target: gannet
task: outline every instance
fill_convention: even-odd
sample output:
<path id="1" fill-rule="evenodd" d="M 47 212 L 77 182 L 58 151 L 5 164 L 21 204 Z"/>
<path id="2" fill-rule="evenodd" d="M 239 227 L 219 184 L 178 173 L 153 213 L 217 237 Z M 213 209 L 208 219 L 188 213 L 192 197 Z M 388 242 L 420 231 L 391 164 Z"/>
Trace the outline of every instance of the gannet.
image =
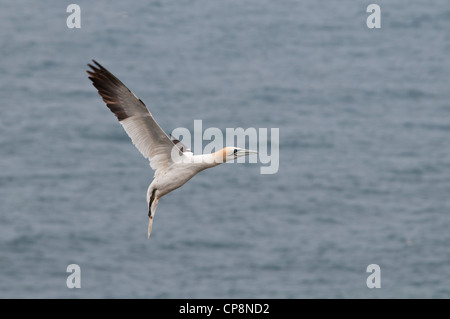
<path id="1" fill-rule="evenodd" d="M 195 155 L 180 141 L 168 136 L 159 126 L 143 102 L 116 77 L 96 61 L 92 60 L 95 66 L 89 63 L 87 72 L 92 83 L 110 110 L 115 115 L 135 146 L 150 163 L 151 168 L 155 171 L 153 180 L 147 189 L 147 199 L 149 223 L 148 228 L 148 238 L 150 238 L 154 216 L 160 198 L 183 185 L 199 172 L 237 158 L 257 153 L 256 151 L 233 147 L 226 147 L 212 154 Z"/>

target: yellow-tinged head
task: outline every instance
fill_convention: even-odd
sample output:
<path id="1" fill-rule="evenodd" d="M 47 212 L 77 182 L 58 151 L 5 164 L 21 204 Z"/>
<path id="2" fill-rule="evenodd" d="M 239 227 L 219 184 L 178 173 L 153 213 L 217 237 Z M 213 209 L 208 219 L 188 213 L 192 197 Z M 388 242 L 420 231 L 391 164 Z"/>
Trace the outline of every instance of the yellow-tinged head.
<path id="1" fill-rule="evenodd" d="M 236 147 L 226 147 L 221 150 L 215 153 L 217 160 L 224 163 L 225 162 L 237 159 L 238 157 L 247 156 L 253 154 L 257 154 L 258 152 L 256 151 L 244 149 Z"/>

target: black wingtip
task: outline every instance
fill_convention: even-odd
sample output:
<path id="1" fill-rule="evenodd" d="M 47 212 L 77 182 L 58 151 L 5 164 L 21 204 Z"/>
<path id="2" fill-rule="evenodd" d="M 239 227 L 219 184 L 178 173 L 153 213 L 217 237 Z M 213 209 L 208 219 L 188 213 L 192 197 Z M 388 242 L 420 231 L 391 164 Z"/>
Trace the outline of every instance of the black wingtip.
<path id="1" fill-rule="evenodd" d="M 97 67 L 101 69 L 105 69 L 103 66 L 94 59 L 92 59 L 92 61 Z"/>
<path id="2" fill-rule="evenodd" d="M 89 63 L 86 65 L 90 68 L 95 71 L 96 70 L 106 70 L 103 66 L 94 59 L 92 59 L 93 64 Z M 95 66 L 93 65 L 94 63 L 95 65 Z"/>
<path id="3" fill-rule="evenodd" d="M 127 89 L 125 85 L 110 72 L 95 60 L 93 58 L 92 61 L 95 65 L 91 64 L 87 64 L 90 69 L 87 70 L 88 78 L 92 81 L 92 85 L 96 88 L 99 94 L 102 98 L 111 112 L 113 112 L 120 122 L 121 121 L 128 118 L 129 116 L 121 104 L 120 99 L 121 89 L 123 88 Z"/>

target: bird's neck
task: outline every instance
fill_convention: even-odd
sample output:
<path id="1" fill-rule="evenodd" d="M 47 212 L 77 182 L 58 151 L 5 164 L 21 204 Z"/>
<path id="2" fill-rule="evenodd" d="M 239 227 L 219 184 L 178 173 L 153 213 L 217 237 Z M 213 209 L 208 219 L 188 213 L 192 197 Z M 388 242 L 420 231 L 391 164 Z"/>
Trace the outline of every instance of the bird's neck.
<path id="1" fill-rule="evenodd" d="M 217 166 L 225 162 L 225 158 L 222 150 L 219 151 L 214 153 L 208 154 L 196 155 L 192 156 L 192 157 L 191 161 L 201 170 Z"/>

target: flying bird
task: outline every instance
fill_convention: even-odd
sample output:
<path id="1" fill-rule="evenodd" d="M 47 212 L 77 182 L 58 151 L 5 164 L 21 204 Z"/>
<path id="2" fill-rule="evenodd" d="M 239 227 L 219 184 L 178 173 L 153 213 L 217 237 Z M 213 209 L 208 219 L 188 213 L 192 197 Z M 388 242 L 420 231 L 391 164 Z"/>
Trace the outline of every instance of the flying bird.
<path id="1" fill-rule="evenodd" d="M 256 151 L 233 147 L 226 147 L 219 151 L 209 154 L 195 155 L 180 141 L 168 136 L 159 126 L 143 102 L 116 77 L 96 61 L 92 60 L 95 65 L 89 64 L 87 72 L 92 83 L 110 110 L 115 115 L 135 146 L 150 163 L 151 168 L 155 171 L 153 180 L 147 190 L 148 218 L 149 216 L 148 239 L 150 236 L 155 212 L 160 198 L 183 185 L 198 173 L 208 168 L 214 167 L 222 163 L 244 156 L 257 153 Z"/>

